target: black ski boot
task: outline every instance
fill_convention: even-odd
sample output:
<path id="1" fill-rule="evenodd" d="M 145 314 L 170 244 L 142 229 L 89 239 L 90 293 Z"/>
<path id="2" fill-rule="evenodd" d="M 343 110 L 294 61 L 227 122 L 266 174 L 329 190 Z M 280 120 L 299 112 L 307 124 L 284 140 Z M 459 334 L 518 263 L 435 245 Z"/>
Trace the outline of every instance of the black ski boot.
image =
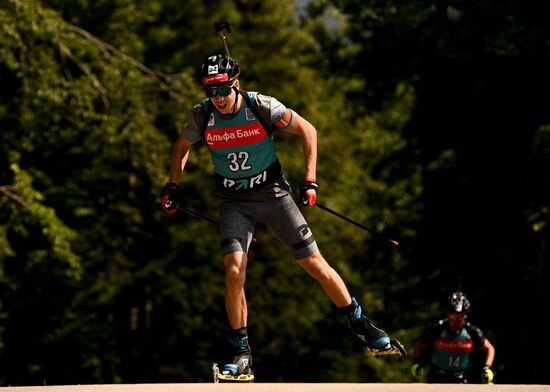
<path id="1" fill-rule="evenodd" d="M 361 343 L 363 347 L 370 351 L 382 352 L 392 350 L 392 346 L 390 338 L 386 332 L 376 327 L 368 320 L 366 316 L 362 314 L 362 310 L 355 298 L 352 298 L 352 303 L 348 306 L 340 308 L 346 317 L 350 331 Z"/>
<path id="2" fill-rule="evenodd" d="M 241 375 L 249 375 L 253 374 L 252 369 L 252 359 L 251 350 L 248 341 L 248 337 L 246 327 L 236 330 L 230 329 L 228 332 L 228 340 L 231 346 L 231 350 L 230 361 L 222 366 L 222 374 Z"/>

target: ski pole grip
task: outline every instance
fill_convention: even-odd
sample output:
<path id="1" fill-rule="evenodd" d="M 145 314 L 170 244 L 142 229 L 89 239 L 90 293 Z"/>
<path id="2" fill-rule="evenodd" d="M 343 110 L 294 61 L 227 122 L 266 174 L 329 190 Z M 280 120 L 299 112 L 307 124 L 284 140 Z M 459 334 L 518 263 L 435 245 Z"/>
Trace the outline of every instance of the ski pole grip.
<path id="1" fill-rule="evenodd" d="M 229 48 L 228 47 L 226 38 L 223 32 L 224 27 L 227 31 L 229 34 L 231 31 L 231 27 L 229 21 L 225 20 L 227 21 L 219 21 L 214 23 L 215 30 L 218 32 L 221 42 L 227 56 L 230 56 Z"/>
<path id="2" fill-rule="evenodd" d="M 229 21 L 225 20 L 227 21 L 219 21 L 214 23 L 215 30 L 218 32 L 222 32 L 224 28 L 226 29 L 228 33 L 231 33 L 231 27 Z"/>

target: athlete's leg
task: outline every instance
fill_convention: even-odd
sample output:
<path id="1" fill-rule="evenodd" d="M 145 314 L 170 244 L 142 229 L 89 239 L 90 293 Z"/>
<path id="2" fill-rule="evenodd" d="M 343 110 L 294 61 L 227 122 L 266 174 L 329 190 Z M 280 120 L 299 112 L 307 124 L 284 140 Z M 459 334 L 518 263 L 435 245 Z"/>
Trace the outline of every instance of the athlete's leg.
<path id="1" fill-rule="evenodd" d="M 274 232 L 291 251 L 299 264 L 307 273 L 319 282 L 326 293 L 336 306 L 341 307 L 346 306 L 351 304 L 351 297 L 345 284 L 340 276 L 328 263 L 320 253 L 314 237 L 305 219 L 293 199 L 288 195 L 284 197 L 267 202 L 267 206 L 261 209 L 268 216 L 267 223 Z"/>
<path id="2" fill-rule="evenodd" d="M 227 372 L 234 375 L 252 373 L 252 358 L 247 329 L 247 316 L 248 312 L 244 286 L 246 280 L 247 254 L 253 235 L 255 223 L 255 208 L 254 203 L 241 203 L 233 201 L 222 201 L 220 216 L 220 226 L 221 248 L 225 270 L 225 305 L 230 327 L 227 332 L 227 337 L 230 344 L 227 361 L 222 368 L 222 372 Z"/>
<path id="3" fill-rule="evenodd" d="M 223 259 L 225 268 L 225 302 L 230 328 L 228 331 L 228 340 L 231 346 L 231 350 L 227 361 L 222 368 L 222 371 L 230 373 L 234 375 L 241 374 L 252 374 L 252 358 L 251 349 L 248 342 L 247 321 L 247 305 L 244 288 L 246 275 L 247 254 L 242 251 L 236 251 L 225 255 Z"/>
<path id="4" fill-rule="evenodd" d="M 331 267 L 318 250 L 310 256 L 298 260 L 298 264 L 311 276 L 319 282 L 325 292 L 337 307 L 343 307 L 351 304 L 352 300 L 348 290 L 340 275 Z"/>
<path id="5" fill-rule="evenodd" d="M 236 330 L 247 326 L 247 305 L 244 287 L 245 286 L 247 262 L 247 254 L 253 235 L 255 223 L 255 208 L 254 203 L 243 203 L 227 200 L 222 200 L 220 212 L 220 230 L 221 248 L 225 270 L 225 302 L 228 319 L 231 329 Z"/>
<path id="6" fill-rule="evenodd" d="M 367 319 L 357 301 L 351 297 L 347 288 L 341 277 L 328 263 L 320 253 L 312 233 L 298 207 L 291 197 L 284 197 L 272 203 L 269 210 L 273 212 L 269 216 L 268 223 L 275 233 L 288 247 L 293 253 L 299 264 L 315 279 L 319 282 L 327 295 L 346 317 L 351 331 L 361 342 L 365 346 L 371 349 L 386 350 L 391 349 L 390 339 L 384 331 L 376 327 Z"/>
<path id="7" fill-rule="evenodd" d="M 242 251 L 238 251 L 227 254 L 223 258 L 225 269 L 225 304 L 230 326 L 233 329 L 239 329 L 247 326 L 247 305 L 244 287 L 246 278 L 247 254 Z"/>

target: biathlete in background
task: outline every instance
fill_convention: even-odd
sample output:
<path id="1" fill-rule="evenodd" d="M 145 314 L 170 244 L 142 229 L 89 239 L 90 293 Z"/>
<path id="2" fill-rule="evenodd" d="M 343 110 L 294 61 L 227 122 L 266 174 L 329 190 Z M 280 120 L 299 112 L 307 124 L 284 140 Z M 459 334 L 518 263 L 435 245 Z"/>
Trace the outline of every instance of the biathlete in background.
<path id="1" fill-rule="evenodd" d="M 413 364 L 411 370 L 412 374 L 419 378 L 425 377 L 426 383 L 480 383 L 493 384 L 493 373 L 491 369 L 495 355 L 495 349 L 491 342 L 484 335 L 483 331 L 466 320 L 470 307 L 470 302 L 464 293 L 457 291 L 449 296 L 445 305 L 447 317 L 426 328 L 415 344 L 413 354 Z M 427 374 L 423 373 L 426 368 Z"/>

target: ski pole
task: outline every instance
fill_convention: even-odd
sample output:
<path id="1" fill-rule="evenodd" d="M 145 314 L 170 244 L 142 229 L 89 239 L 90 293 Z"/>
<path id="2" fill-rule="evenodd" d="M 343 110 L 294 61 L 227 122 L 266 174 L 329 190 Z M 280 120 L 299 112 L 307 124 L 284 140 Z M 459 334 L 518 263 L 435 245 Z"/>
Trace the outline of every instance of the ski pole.
<path id="1" fill-rule="evenodd" d="M 380 238 L 390 242 L 391 243 L 395 246 L 398 246 L 398 242 L 383 235 L 379 233 L 374 230 L 367 227 L 341 214 L 317 202 L 316 202 L 315 206 L 316 206 L 342 219 L 375 235 Z"/>
<path id="2" fill-rule="evenodd" d="M 179 209 L 188 213 L 194 215 L 207 221 L 216 225 L 219 225 L 219 222 L 213 220 L 195 211 L 188 209 L 184 207 L 178 206 L 178 210 Z"/>
<path id="3" fill-rule="evenodd" d="M 225 20 L 227 21 L 219 21 L 214 23 L 214 25 L 215 29 L 218 33 L 226 54 L 229 58 L 230 56 L 226 38 L 223 31 L 224 27 L 226 29 L 228 33 L 231 33 L 231 27 L 229 21 Z"/>

